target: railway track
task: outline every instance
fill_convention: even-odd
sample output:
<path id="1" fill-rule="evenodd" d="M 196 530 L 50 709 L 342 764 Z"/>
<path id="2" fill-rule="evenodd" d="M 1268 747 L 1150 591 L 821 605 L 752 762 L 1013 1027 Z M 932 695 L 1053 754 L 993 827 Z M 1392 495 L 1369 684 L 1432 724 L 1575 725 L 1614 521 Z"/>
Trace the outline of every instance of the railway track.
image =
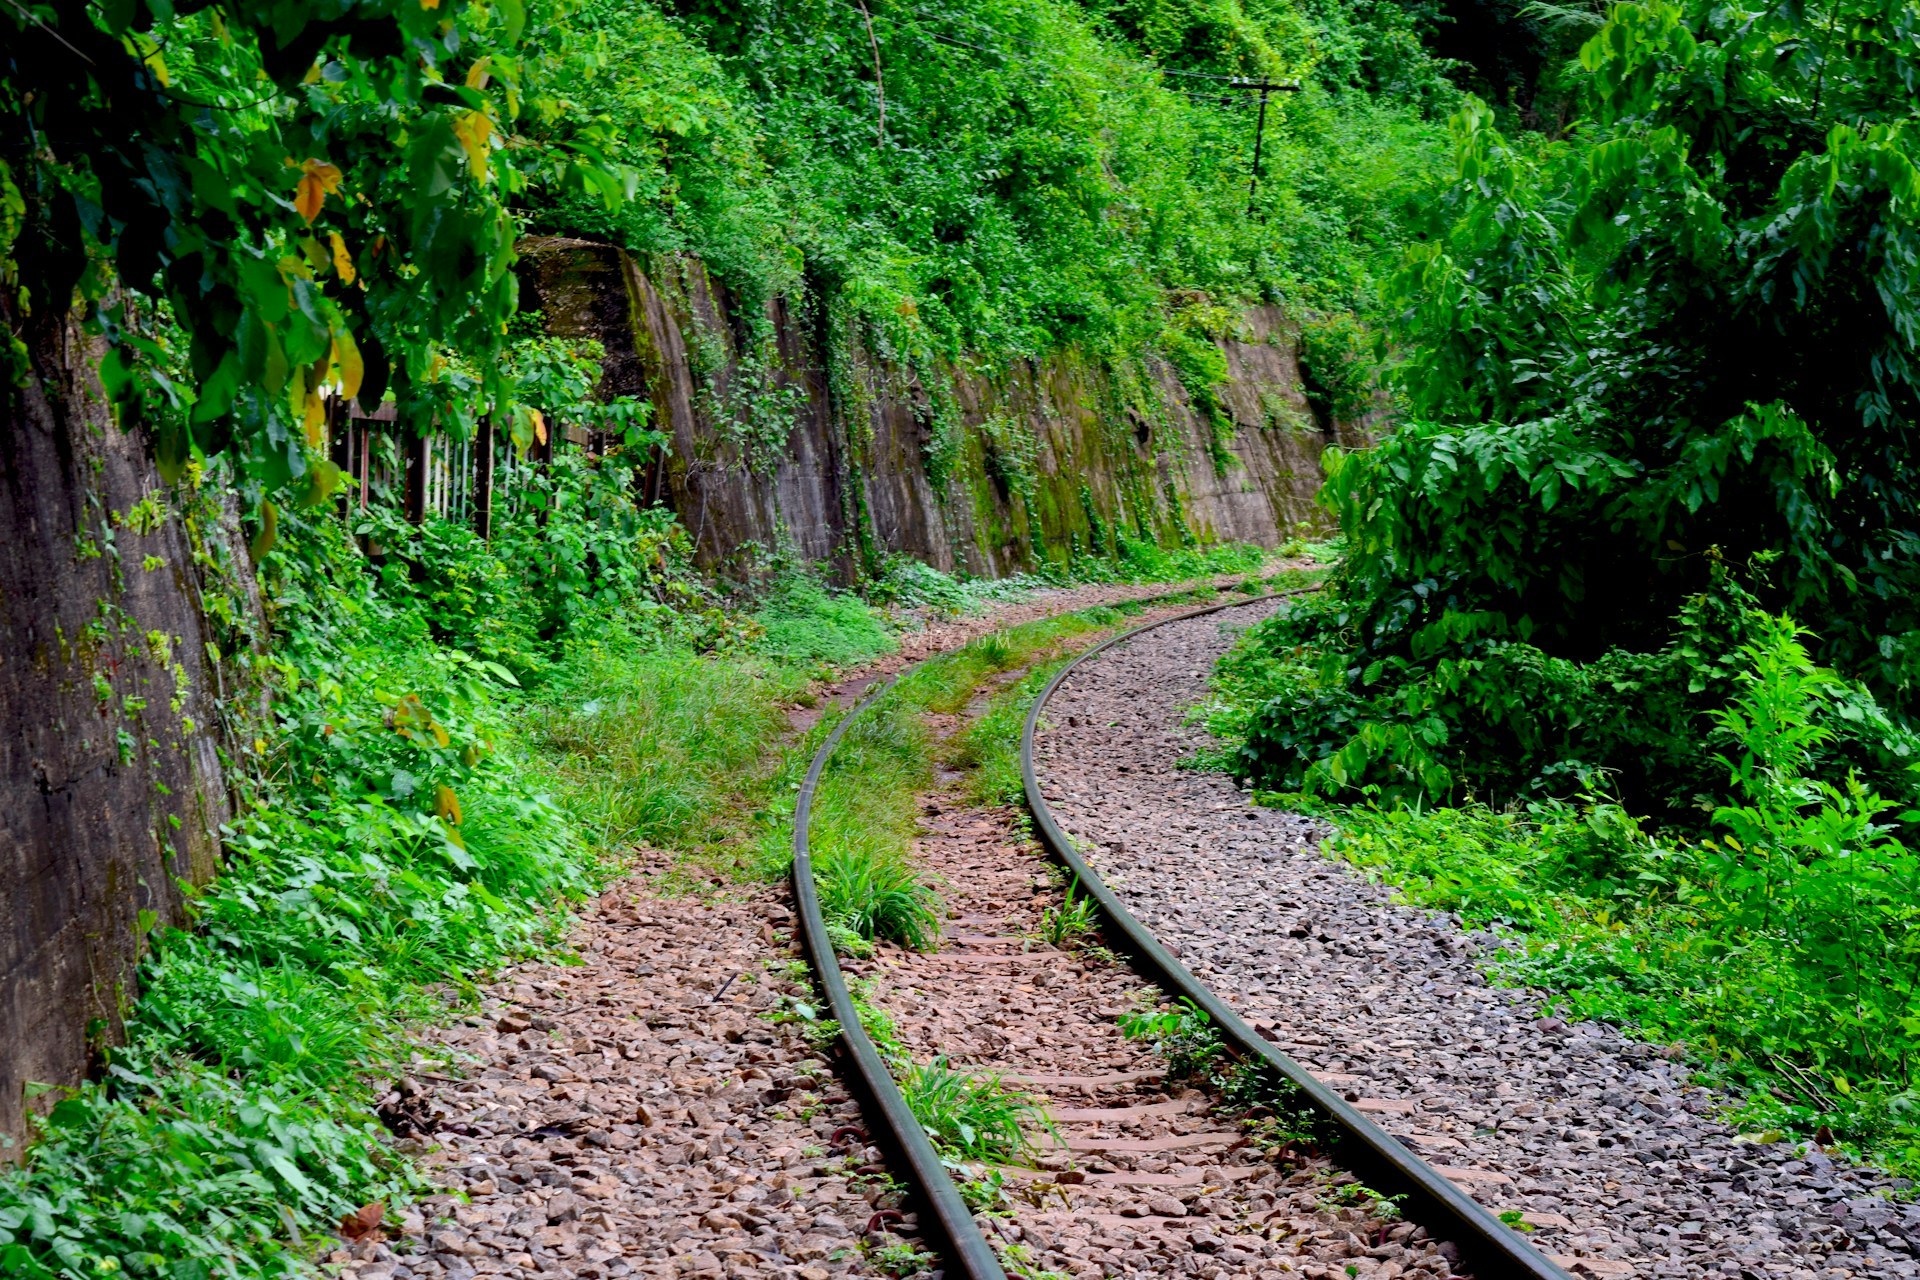
<path id="1" fill-rule="evenodd" d="M 1884 1280 L 1920 1276 L 1920 1213 L 1908 1182 L 1742 1120 L 1743 1097 L 1704 1085 L 1692 1054 L 1567 1014 L 1548 994 L 1489 982 L 1485 964 L 1516 940 L 1398 901 L 1395 891 L 1324 853 L 1325 823 L 1250 803 L 1226 778 L 1176 765 L 1209 738 L 1181 718 L 1207 691 L 1207 672 L 1232 639 L 1208 619 L 1160 628 L 1090 660 L 1054 692 L 1035 746 L 1036 769 L 1054 814 L 1131 912 L 1212 989 L 1381 1126 L 1488 1205 L 1533 1227 L 1528 1241 L 1566 1269 L 1595 1280 L 1842 1280 Z"/>
<path id="2" fill-rule="evenodd" d="M 794 879 L 800 938 L 834 1016 L 873 1140 L 895 1157 L 920 1208 L 919 1230 L 946 1250 L 949 1274 L 995 1280 L 1014 1272 L 1235 1276 L 1459 1275 L 1565 1280 L 1565 1272 L 1245 1024 L 1124 909 L 1053 819 L 1033 774 L 1031 739 L 1048 697 L 1080 662 L 1149 628 L 1254 602 L 1236 602 L 1182 613 L 1133 630 L 1090 650 L 1060 672 L 1033 705 L 1022 740 L 1022 765 L 1037 844 L 1024 838 L 1012 812 L 972 802 L 955 774 L 925 800 L 920 857 L 950 887 L 948 945 L 930 954 L 884 948 L 869 960 L 843 964 L 833 951 L 813 886 L 807 826 L 814 792 L 848 726 L 887 692 L 876 686 L 821 746 L 803 783 L 796 812 Z M 958 1072 L 999 1072 L 1044 1103 L 1053 1123 L 1029 1169 L 1012 1165 L 986 1171 L 1000 1189 L 998 1211 L 978 1219 L 908 1103 L 890 1065 L 863 1026 L 849 978 L 891 1022 L 889 1034 L 920 1065 L 943 1058 Z M 1195 1042 L 1191 1017 L 1170 1044 L 1130 1039 L 1119 1030 L 1120 1017 L 1183 1001 L 1205 1011 L 1215 1061 L 1183 1079 Z M 1047 859 L 1064 868 L 1090 897 L 1108 948 L 1065 936 L 1056 923 L 1068 907 Z M 1241 1081 L 1237 1107 L 1223 1106 L 1221 1080 Z"/>

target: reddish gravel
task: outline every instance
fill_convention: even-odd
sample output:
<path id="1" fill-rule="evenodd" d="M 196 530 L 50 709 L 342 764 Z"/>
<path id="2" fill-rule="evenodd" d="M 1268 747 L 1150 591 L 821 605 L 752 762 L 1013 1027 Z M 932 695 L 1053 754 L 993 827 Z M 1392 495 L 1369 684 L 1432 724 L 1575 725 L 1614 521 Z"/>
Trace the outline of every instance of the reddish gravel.
<path id="1" fill-rule="evenodd" d="M 953 1065 L 1012 1079 L 1043 1102 L 1057 1126 L 1059 1142 L 1044 1137 L 1040 1169 L 1004 1169 L 1013 1193 L 1002 1210 L 982 1223 L 1011 1263 L 1080 1277 L 1190 1275 L 1217 1280 L 1288 1275 L 1321 1278 L 1453 1275 L 1445 1254 L 1416 1228 L 1340 1204 L 1351 1196 L 1324 1161 L 1277 1162 L 1246 1142 L 1242 1127 L 1201 1090 L 1166 1085 L 1164 1059 L 1118 1033 L 1117 1016 L 1153 1003 L 1160 994 L 1130 971 L 1091 949 L 1056 950 L 1037 939 L 1044 910 L 1062 901 L 1054 876 L 1007 809 L 969 806 L 957 776 L 949 773 L 947 784 L 924 800 L 919 856 L 947 884 L 948 928 L 941 948 L 927 955 L 886 948 L 871 961 L 848 963 L 850 977 L 868 979 L 916 1061 L 946 1056 Z"/>
<path id="2" fill-rule="evenodd" d="M 483 992 L 480 1014 L 433 1035 L 430 1047 L 469 1068 L 419 1076 L 413 1109 L 440 1146 L 430 1160 L 455 1196 L 437 1197 L 421 1207 L 430 1227 L 348 1261 L 346 1280 L 464 1279 L 476 1274 L 578 1278 L 767 1276 L 812 1280 L 871 1273 L 862 1260 L 863 1230 L 876 1208 L 897 1203 L 848 1171 L 879 1157 L 871 1148 L 834 1145 L 835 1131 L 860 1124 L 859 1113 L 821 1056 L 794 1027 L 766 1020 L 783 991 L 805 992 L 785 977 L 793 953 L 774 944 L 770 922 L 785 925 L 784 892 L 769 888 L 732 898 L 656 897 L 649 884 L 667 873 L 666 858 L 657 855 L 651 867 L 604 894 L 572 930 L 581 965 L 522 965 Z M 863 1243 L 890 1244 L 884 1233 Z"/>

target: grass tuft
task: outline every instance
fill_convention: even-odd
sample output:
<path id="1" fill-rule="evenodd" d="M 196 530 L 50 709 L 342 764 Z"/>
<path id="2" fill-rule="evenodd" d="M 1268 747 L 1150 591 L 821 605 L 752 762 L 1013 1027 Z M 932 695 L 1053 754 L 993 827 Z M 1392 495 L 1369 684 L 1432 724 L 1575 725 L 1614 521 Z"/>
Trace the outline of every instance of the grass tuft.
<path id="1" fill-rule="evenodd" d="M 926 1064 L 900 1063 L 897 1068 L 898 1083 L 910 1108 L 936 1146 L 962 1158 L 1005 1163 L 1028 1158 L 1036 1151 L 1028 1127 L 1034 1125 L 1052 1133 L 1052 1124 L 1031 1096 L 1009 1089 L 997 1076 L 981 1077 L 951 1069 L 943 1056 Z"/>

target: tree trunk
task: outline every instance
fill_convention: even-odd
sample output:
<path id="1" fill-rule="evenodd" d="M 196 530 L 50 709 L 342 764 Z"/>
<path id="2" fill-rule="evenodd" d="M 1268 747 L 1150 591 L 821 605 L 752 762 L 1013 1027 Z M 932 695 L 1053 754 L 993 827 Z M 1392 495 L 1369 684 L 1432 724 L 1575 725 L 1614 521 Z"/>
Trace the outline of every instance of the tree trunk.
<path id="1" fill-rule="evenodd" d="M 222 616 L 247 615 L 252 577 L 219 504 L 190 489 L 164 490 L 145 439 L 115 426 L 96 375 L 101 346 L 68 317 L 25 323 L 0 299 L 0 320 L 23 337 L 31 365 L 19 386 L 0 386 L 0 775 L 0 1131 L 18 1140 L 25 1131 L 28 1083 L 75 1085 L 121 1032 L 146 931 L 183 920 L 181 882 L 205 883 L 216 868 L 218 827 L 231 816 L 218 749 L 220 681 L 233 679 L 210 651 L 202 572 L 225 563 L 234 603 Z"/>

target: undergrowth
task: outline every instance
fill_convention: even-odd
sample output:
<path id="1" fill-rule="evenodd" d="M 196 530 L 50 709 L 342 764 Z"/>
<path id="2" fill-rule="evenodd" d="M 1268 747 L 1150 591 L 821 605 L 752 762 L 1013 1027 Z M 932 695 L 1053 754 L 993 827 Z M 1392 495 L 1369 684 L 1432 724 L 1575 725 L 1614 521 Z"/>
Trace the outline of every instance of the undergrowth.
<path id="1" fill-rule="evenodd" d="M 1487 963 L 1501 981 L 1542 989 L 1569 1017 L 1605 1019 L 1654 1042 L 1679 1043 L 1716 1078 L 1744 1098 L 1738 1118 L 1755 1128 L 1811 1135 L 1822 1130 L 1902 1172 L 1920 1168 L 1920 1094 L 1913 1072 L 1920 1049 L 1920 863 L 1906 839 L 1919 815 L 1882 795 L 1867 775 L 1835 766 L 1837 739 L 1875 723 L 1846 717 L 1871 701 L 1835 674 L 1813 664 L 1791 622 L 1755 613 L 1741 623 L 1750 639 L 1722 661 L 1731 693 L 1723 705 L 1705 708 L 1695 767 L 1711 786 L 1692 822 L 1656 822 L 1606 792 L 1604 772 L 1575 798 L 1439 806 L 1364 793 L 1344 804 L 1321 794 L 1265 793 L 1263 800 L 1322 814 L 1339 827 L 1331 852 L 1397 887 L 1409 902 L 1454 912 L 1509 938 Z M 1245 731 L 1248 689 L 1258 689 L 1263 640 L 1245 641 L 1246 660 L 1223 665 L 1216 729 Z"/>
<path id="2" fill-rule="evenodd" d="M 422 612 L 393 606 L 339 525 L 320 521 L 284 541 L 265 571 L 281 632 L 272 724 L 255 744 L 257 772 L 250 800 L 227 833 L 223 876 L 193 904 L 193 929 L 158 931 L 139 975 L 141 995 L 102 1077 L 74 1091 L 41 1119 L 24 1167 L 0 1179 L 0 1269 L 10 1276 L 275 1276 L 296 1274 L 336 1219 L 367 1201 L 407 1199 L 427 1186 L 374 1116 L 375 1081 L 392 1076 L 409 1053 L 405 1030 L 443 1012 L 496 964 L 557 943 L 565 905 L 594 888 L 603 869 L 558 802 L 526 783 L 526 752 L 506 711 L 517 679 L 503 665 L 437 646 Z"/>
<path id="3" fill-rule="evenodd" d="M 791 570 L 746 606 L 732 607 L 692 570 L 690 542 L 670 517 L 632 504 L 632 469 L 618 453 L 593 462 L 569 455 L 535 479 L 541 501 L 505 511 L 491 543 L 437 519 L 413 528 L 378 503 L 344 522 L 323 511 L 285 514 L 260 576 L 268 610 L 268 716 L 242 758 L 246 798 L 226 835 L 224 871 L 193 903 L 191 928 L 154 931 L 120 1045 L 98 1078 L 67 1094 L 38 1119 L 22 1165 L 0 1176 L 0 1270 L 10 1277 L 278 1277 L 308 1274 L 340 1218 L 370 1202 L 402 1205 L 429 1185 L 375 1110 L 389 1079 L 417 1067 L 412 1031 L 462 1010 L 477 985 L 506 963 L 560 949 L 570 909 L 648 847 L 673 854 L 683 884 L 784 870 L 761 850 L 790 836 L 791 795 L 826 722 L 793 742 L 786 712 L 822 673 L 890 650 L 888 623 L 861 599 Z M 817 829 L 823 898 L 846 937 L 930 945 L 939 937 L 939 897 L 904 855 L 932 754 L 919 713 L 962 706 L 978 683 L 1092 621 L 1035 623 L 983 640 L 908 681 L 850 731 L 822 793 Z"/>

